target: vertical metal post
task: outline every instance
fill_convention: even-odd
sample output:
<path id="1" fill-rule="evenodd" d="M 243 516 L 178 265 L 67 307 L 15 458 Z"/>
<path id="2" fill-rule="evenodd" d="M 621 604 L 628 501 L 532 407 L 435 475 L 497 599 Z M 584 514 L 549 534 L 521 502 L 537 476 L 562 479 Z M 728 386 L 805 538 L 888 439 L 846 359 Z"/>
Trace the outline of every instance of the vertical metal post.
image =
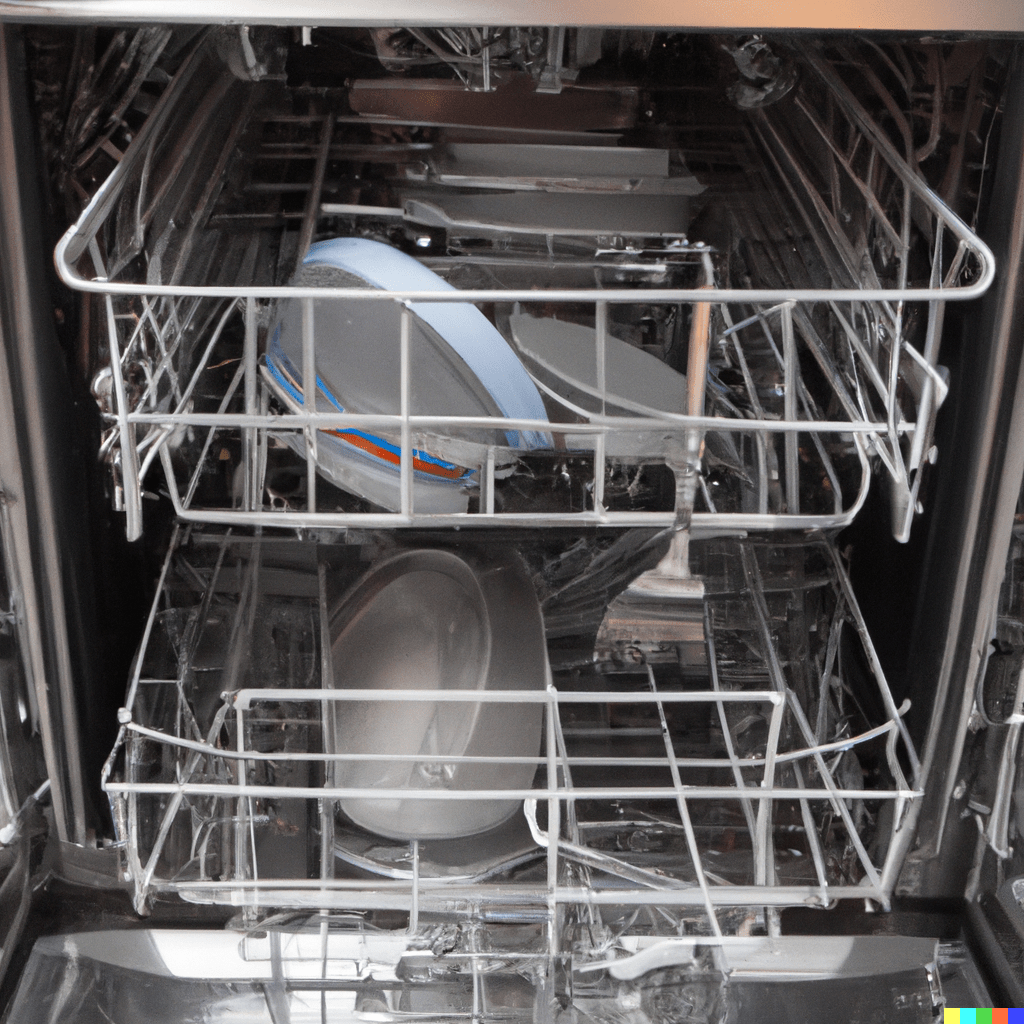
<path id="1" fill-rule="evenodd" d="M 410 842 L 412 854 L 412 884 L 409 929 L 410 935 L 415 935 L 418 930 L 420 865 L 419 848 L 419 842 L 416 838 Z"/>
<path id="2" fill-rule="evenodd" d="M 245 833 L 244 824 L 247 818 L 246 809 L 246 797 L 242 794 L 248 772 L 248 762 L 240 758 L 237 762 L 237 783 L 240 790 L 236 803 L 234 830 L 234 876 L 236 880 L 244 880 L 246 876 L 244 868 L 245 860 Z M 244 722 L 241 704 L 237 701 L 235 705 L 236 729 L 236 750 L 240 753 L 244 752 Z"/>
<path id="3" fill-rule="evenodd" d="M 144 913 L 146 908 L 146 894 L 144 880 L 144 872 L 140 847 L 140 833 L 139 794 L 133 791 L 128 794 L 127 825 L 128 840 L 127 859 L 127 867 L 133 883 L 134 894 L 133 903 L 137 913 Z M 130 735 L 126 741 L 125 761 L 127 782 L 137 782 L 138 762 L 133 749 L 135 737 Z"/>
<path id="4" fill-rule="evenodd" d="M 406 303 L 401 302 L 400 307 L 400 404 L 401 426 L 400 479 L 400 510 L 403 516 L 411 516 L 413 509 L 413 455 L 411 439 L 411 427 L 409 422 L 410 408 L 411 373 L 411 311 Z"/>
<path id="5" fill-rule="evenodd" d="M 480 958 L 479 926 L 475 920 L 470 926 L 469 944 L 471 959 L 472 981 L 473 988 L 472 997 L 472 1018 L 473 1024 L 481 1024 L 483 1012 L 483 984 L 480 966 Z"/>
<path id="6" fill-rule="evenodd" d="M 315 359 L 315 315 L 314 300 L 310 298 L 302 298 L 302 379 L 304 411 L 309 414 L 316 413 L 317 377 Z M 316 481 L 317 431 L 312 424 L 307 423 L 304 428 L 307 476 L 307 507 L 310 512 L 316 512 Z"/>
<path id="7" fill-rule="evenodd" d="M 482 483 L 483 497 L 483 513 L 493 516 L 495 509 L 495 470 L 496 454 L 494 446 L 488 446 L 487 456 L 484 469 L 484 479 Z"/>
<path id="8" fill-rule="evenodd" d="M 244 372 L 244 407 L 247 415 L 255 415 L 257 411 L 256 363 L 257 357 L 256 299 L 250 296 L 246 298 L 244 319 L 245 329 L 243 355 Z M 258 500 L 257 488 L 258 480 L 258 450 L 256 442 L 256 427 L 246 427 L 243 431 L 243 508 L 247 511 L 253 511 L 257 508 Z"/>
<path id="9" fill-rule="evenodd" d="M 798 410 L 798 384 L 799 374 L 792 316 L 792 304 L 786 303 L 781 309 L 784 373 L 784 416 L 787 421 L 797 420 Z M 799 437 L 795 431 L 787 431 L 785 435 L 785 460 L 787 513 L 792 514 L 799 514 Z"/>
<path id="10" fill-rule="evenodd" d="M 333 666 L 327 597 L 326 566 L 322 561 L 318 566 L 318 588 L 320 651 L 320 688 L 327 688 L 333 685 Z M 326 883 L 335 876 L 335 799 L 323 796 L 318 802 L 321 835 L 320 852 L 320 877 Z M 322 749 L 329 753 L 337 750 L 333 734 L 334 718 L 336 705 L 332 702 L 321 702 Z M 329 912 L 325 909 L 320 910 L 320 925 L 322 976 L 326 979 L 327 945 L 329 930 Z M 331 787 L 335 784 L 332 761 L 324 766 L 325 786 Z"/>
<path id="11" fill-rule="evenodd" d="M 607 302 L 598 300 L 595 304 L 596 322 L 596 373 L 597 387 L 600 394 L 600 411 L 602 416 L 606 415 L 606 355 L 607 323 Z M 606 446 L 606 435 L 603 431 L 595 437 L 594 472 L 594 511 L 599 514 L 604 511 L 605 460 Z"/>
<path id="12" fill-rule="evenodd" d="M 558 784 L 557 740 L 555 722 L 557 711 L 557 692 L 550 682 L 547 689 L 548 699 L 545 705 L 546 717 L 546 764 L 547 786 L 549 792 L 548 803 L 547 889 L 549 930 L 549 953 L 552 967 L 559 950 L 558 905 L 557 895 L 559 870 L 558 853 L 560 830 L 560 801 L 557 794 Z"/>
<path id="13" fill-rule="evenodd" d="M 482 61 L 483 91 L 487 92 L 491 91 L 491 67 L 489 39 L 489 30 L 486 26 L 481 29 L 481 38 L 482 42 L 481 51 Z"/>

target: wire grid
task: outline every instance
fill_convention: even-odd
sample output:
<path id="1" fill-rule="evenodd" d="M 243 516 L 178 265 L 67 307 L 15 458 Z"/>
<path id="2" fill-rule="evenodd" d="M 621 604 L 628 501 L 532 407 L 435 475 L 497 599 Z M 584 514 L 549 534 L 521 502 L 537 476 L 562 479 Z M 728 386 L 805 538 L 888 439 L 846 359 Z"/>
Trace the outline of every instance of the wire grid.
<path id="1" fill-rule="evenodd" d="M 638 407 L 633 416 L 577 415 L 572 433 L 595 451 L 585 471 L 588 499 L 571 509 L 502 511 L 494 506 L 493 458 L 465 468 L 477 499 L 473 514 L 430 515 L 416 509 L 415 444 L 479 427 L 545 429 L 548 423 L 411 414 L 407 337 L 403 333 L 399 408 L 387 416 L 320 414 L 306 400 L 284 412 L 262 386 L 258 363 L 278 301 L 302 299 L 314 334 L 313 298 L 398 303 L 407 313 L 408 302 L 457 301 L 506 304 L 539 302 L 536 289 L 463 289 L 442 294 L 286 287 L 296 253 L 330 230 L 358 233 L 366 218 L 402 213 L 322 202 L 333 142 L 361 119 L 330 114 L 291 117 L 310 133 L 307 199 L 300 218 L 285 221 L 277 243 L 241 222 L 225 234 L 211 228 L 224 183 L 246 179 L 231 162 L 239 140 L 259 119 L 259 92 L 224 86 L 222 106 L 235 112 L 226 141 L 200 128 L 225 116 L 211 100 L 204 123 L 176 112 L 201 59 L 188 61 L 124 159 L 56 249 L 57 266 L 69 286 L 104 295 L 110 374 L 99 390 L 109 426 L 104 442 L 130 538 L 140 535 L 145 477 L 155 458 L 161 459 L 177 514 L 185 520 L 237 525 L 390 526 L 472 524 L 668 523 L 673 512 L 607 507 L 604 499 L 609 436 L 665 437 L 695 426 L 727 433 L 742 450 L 743 499 L 719 502 L 707 489 L 694 517 L 694 528 L 830 528 L 848 524 L 867 495 L 869 460 L 881 465 L 891 486 L 894 534 L 906 540 L 917 504 L 922 465 L 935 457 L 931 433 L 947 385 L 936 369 L 945 301 L 973 299 L 989 286 L 995 269 L 990 251 L 924 184 L 826 61 L 809 51 L 794 102 L 751 114 L 750 129 L 760 141 L 783 229 L 771 224 L 767 240 L 742 202 L 732 211 L 746 246 L 746 287 L 718 289 L 713 353 L 743 382 L 709 392 L 709 416 L 698 420 Z M 376 511 L 317 496 L 316 455 L 324 430 L 375 429 L 394 440 L 400 464 L 402 504 L 389 512 Z M 685 318 L 689 304 L 708 298 L 696 273 L 685 288 L 544 289 L 542 301 L 566 309 L 580 302 L 592 311 L 598 381 L 603 381 L 609 308 L 640 303 Z M 288 434 L 305 450 L 308 480 L 304 501 L 277 501 L 265 478 L 267 451 Z M 700 269 L 709 257 L 708 246 L 661 240 L 658 259 Z M 201 484 L 224 469 L 223 460 L 240 476 L 223 494 L 203 497 Z M 174 234 L 175 218 L 161 206 L 180 194 L 192 196 L 187 230 Z M 225 284 L 221 256 L 229 242 L 238 272 Z M 660 440 L 641 453 L 640 462 L 661 460 Z M 175 125 L 191 134 L 167 154 Z M 645 239 L 625 239 L 623 252 L 645 248 Z M 311 380 L 316 347 L 303 352 Z M 161 209 L 170 227 L 154 238 Z M 911 277 L 912 258 L 928 269 Z M 208 395 L 208 380 L 219 380 L 219 393 Z M 563 418 L 580 413 L 562 402 Z"/>
<path id="2" fill-rule="evenodd" d="M 727 939 L 754 909 L 866 897 L 886 905 L 901 861 L 906 807 L 918 797 L 916 756 L 878 663 L 839 558 L 830 542 L 772 544 L 740 540 L 709 542 L 707 568 L 719 573 L 703 605 L 706 667 L 696 675 L 645 662 L 627 669 L 610 663 L 580 678 L 560 673 L 544 690 L 364 690 L 331 688 L 329 602 L 334 555 L 311 545 L 229 535 L 188 540 L 177 533 L 163 570 L 113 752 L 103 774 L 140 910 L 159 893 L 250 908 L 400 910 L 427 921 L 458 906 L 528 908 L 546 923 L 550 955 L 565 953 L 559 922 L 582 915 L 596 921 L 627 908 L 653 908 L 675 920 L 676 933 Z M 541 705 L 544 719 L 539 753 L 516 756 L 349 753 L 325 747 L 321 729 L 328 715 L 354 702 L 376 705 L 385 721 L 394 705 L 427 701 Z M 450 876 L 432 867 L 431 843 L 372 839 L 363 848 L 396 847 L 372 873 L 351 869 L 344 850 L 360 832 L 340 810 L 346 800 L 523 801 L 519 832 L 484 873 Z M 533 786 L 517 790 L 338 786 L 330 767 L 350 761 L 537 765 Z M 871 675 L 851 688 L 843 631 L 862 651 Z M 279 554 L 283 550 L 305 552 L 305 568 Z M 785 635 L 818 637 L 795 646 Z"/>

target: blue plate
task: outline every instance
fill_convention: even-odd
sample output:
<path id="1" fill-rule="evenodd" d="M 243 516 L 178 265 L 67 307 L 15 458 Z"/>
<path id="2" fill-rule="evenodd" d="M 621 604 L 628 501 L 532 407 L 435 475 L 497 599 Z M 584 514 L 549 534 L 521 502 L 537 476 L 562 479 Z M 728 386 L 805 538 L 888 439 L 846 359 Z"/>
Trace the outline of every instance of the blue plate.
<path id="1" fill-rule="evenodd" d="M 481 312 L 469 302 L 411 303 L 411 412 L 419 414 L 547 419 L 541 395 L 514 351 Z M 400 406 L 400 309 L 396 303 L 324 298 L 313 300 L 318 412 L 398 413 Z M 413 454 L 414 503 L 417 510 L 427 512 L 459 511 L 466 507 L 466 489 L 492 446 L 497 449 L 497 466 L 511 466 L 518 453 L 551 447 L 551 436 L 544 431 L 472 430 L 418 433 Z M 385 244 L 361 238 L 339 238 L 312 245 L 294 284 L 391 290 L 452 291 L 453 287 L 413 258 Z M 340 486 L 387 508 L 399 508 L 398 483 L 401 458 L 398 431 L 340 426 L 318 434 L 317 463 L 323 474 Z M 304 392 L 302 377 L 302 303 L 296 299 L 281 302 L 267 351 L 267 377 L 274 390 L 290 407 L 302 407 Z M 301 434 L 284 435 L 297 451 L 304 451 Z"/>

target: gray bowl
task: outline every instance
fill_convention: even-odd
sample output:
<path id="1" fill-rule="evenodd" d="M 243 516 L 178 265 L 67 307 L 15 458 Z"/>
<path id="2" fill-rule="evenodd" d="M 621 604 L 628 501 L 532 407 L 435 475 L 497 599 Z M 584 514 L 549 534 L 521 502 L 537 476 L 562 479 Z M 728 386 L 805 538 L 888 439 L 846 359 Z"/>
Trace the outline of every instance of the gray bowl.
<path id="1" fill-rule="evenodd" d="M 419 549 L 397 554 L 374 567 L 338 602 L 331 614 L 333 685 L 343 689 L 423 689 L 423 701 L 328 701 L 325 730 L 328 752 L 378 756 L 373 760 L 335 761 L 331 776 L 335 787 L 410 790 L 524 789 L 531 786 L 537 765 L 507 762 L 509 758 L 538 757 L 543 716 L 541 703 L 445 702 L 436 695 L 451 690 L 543 690 L 548 679 L 548 667 L 540 607 L 524 568 L 515 556 L 485 563 L 469 561 L 449 552 Z M 495 827 L 514 813 L 522 801 L 495 799 L 416 800 L 393 795 L 378 799 L 342 798 L 339 807 L 354 823 L 377 834 L 398 839 L 441 839 L 472 835 Z M 485 756 L 493 759 L 482 763 L 446 761 L 446 757 Z"/>

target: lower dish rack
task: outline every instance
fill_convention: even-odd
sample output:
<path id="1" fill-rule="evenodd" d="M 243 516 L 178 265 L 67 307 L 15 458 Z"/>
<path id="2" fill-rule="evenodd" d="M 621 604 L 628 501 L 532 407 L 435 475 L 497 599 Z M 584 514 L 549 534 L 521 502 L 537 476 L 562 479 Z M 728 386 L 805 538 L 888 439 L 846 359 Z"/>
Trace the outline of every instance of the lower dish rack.
<path id="1" fill-rule="evenodd" d="M 500 559 L 539 589 L 559 626 L 534 652 L 528 628 L 492 642 L 518 644 L 525 683 L 512 670 L 496 689 L 355 688 L 336 663 L 339 600 L 368 567 L 407 553 L 391 535 L 368 533 L 346 544 L 210 531 L 179 527 L 168 554 L 104 777 L 139 910 L 168 893 L 191 902 L 234 905 L 251 915 L 273 909 L 399 912 L 416 922 L 506 915 L 541 929 L 545 955 L 604 961 L 616 932 L 701 937 L 710 943 L 764 933 L 780 907 L 856 897 L 887 905 L 906 846 L 906 809 L 918 796 L 916 755 L 882 673 L 834 543 L 821 535 L 693 540 L 690 558 L 706 589 L 691 641 L 601 660 L 592 656 L 594 623 L 551 584 L 552 545 L 572 549 L 570 540 L 505 538 Z M 426 706 L 434 718 L 501 707 L 477 749 L 387 746 L 379 740 Z M 404 812 L 425 804 L 440 813 L 498 803 L 507 810 L 482 834 L 401 837 Z M 451 557 L 493 573 L 494 549 L 448 538 Z M 512 755 L 496 723 L 532 717 L 537 729 Z M 392 807 L 391 838 L 356 824 L 366 806 Z M 355 720 L 381 752 L 367 755 L 341 726 Z M 383 650 L 403 648 L 391 635 L 379 636 Z M 579 929 L 606 937 L 588 946 Z"/>

